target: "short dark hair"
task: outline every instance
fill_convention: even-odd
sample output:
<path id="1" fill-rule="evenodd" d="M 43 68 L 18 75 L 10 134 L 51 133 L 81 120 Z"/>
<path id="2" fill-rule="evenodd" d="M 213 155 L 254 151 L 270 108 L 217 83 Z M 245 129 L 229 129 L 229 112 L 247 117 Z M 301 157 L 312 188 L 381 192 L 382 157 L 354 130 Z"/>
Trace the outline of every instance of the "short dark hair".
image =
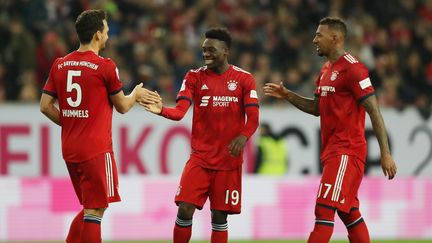
<path id="1" fill-rule="evenodd" d="M 94 34 L 98 31 L 103 31 L 104 26 L 102 21 L 106 19 L 106 12 L 102 10 L 86 10 L 79 15 L 75 23 L 76 32 L 77 32 L 80 43 L 85 44 L 89 44 L 92 39 Z"/>
<path id="2" fill-rule="evenodd" d="M 226 28 L 216 27 L 218 28 L 212 28 L 206 31 L 205 36 L 207 38 L 212 39 L 216 39 L 225 42 L 226 46 L 228 47 L 228 50 L 231 46 L 231 36 L 229 32 Z"/>
<path id="3" fill-rule="evenodd" d="M 342 19 L 338 17 L 326 17 L 322 19 L 321 19 L 319 23 L 321 25 L 326 25 L 330 28 L 341 32 L 346 39 L 347 33 L 347 27 L 343 19 Z"/>

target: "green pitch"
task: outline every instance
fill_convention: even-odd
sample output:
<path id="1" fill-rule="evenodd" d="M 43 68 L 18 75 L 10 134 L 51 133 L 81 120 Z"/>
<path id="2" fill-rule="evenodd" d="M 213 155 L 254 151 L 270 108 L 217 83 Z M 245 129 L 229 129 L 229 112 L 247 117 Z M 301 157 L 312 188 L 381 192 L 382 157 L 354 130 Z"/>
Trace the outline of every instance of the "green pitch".
<path id="1" fill-rule="evenodd" d="M 239 241 L 241 240 L 233 241 L 235 240 L 229 242 L 232 243 L 285 243 L 304 243 L 307 241 L 305 240 L 289 240 L 291 241 L 285 240 L 263 240 L 257 241 L 249 240 Z M 428 240 L 371 240 L 371 243 L 421 243 L 432 242 L 432 238 Z M 171 243 L 171 241 L 103 241 L 106 243 Z M 36 241 L 26 242 L 23 241 L 19 242 L 15 241 L 11 242 L 1 242 L 0 240 L 0 243 L 65 243 L 63 242 L 34 242 Z M 349 241 L 343 240 L 338 241 L 334 240 L 336 241 L 330 241 L 330 243 L 346 243 Z M 191 243 L 209 243 L 209 241 L 191 241 Z"/>

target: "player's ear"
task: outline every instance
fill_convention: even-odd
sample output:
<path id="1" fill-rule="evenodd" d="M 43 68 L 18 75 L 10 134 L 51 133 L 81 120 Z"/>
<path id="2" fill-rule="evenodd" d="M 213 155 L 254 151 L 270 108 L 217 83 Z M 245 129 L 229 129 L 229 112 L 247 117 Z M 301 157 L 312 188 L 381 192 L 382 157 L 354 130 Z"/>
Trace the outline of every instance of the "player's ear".
<path id="1" fill-rule="evenodd" d="M 332 34 L 332 40 L 335 44 L 339 42 L 343 39 L 343 37 L 342 33 L 336 32 Z"/>
<path id="2" fill-rule="evenodd" d="M 95 40 L 101 40 L 102 38 L 102 32 L 98 30 L 94 35 Z"/>
<path id="3" fill-rule="evenodd" d="M 225 46 L 224 49 L 224 54 L 227 55 L 228 55 L 229 51 L 229 48 Z"/>

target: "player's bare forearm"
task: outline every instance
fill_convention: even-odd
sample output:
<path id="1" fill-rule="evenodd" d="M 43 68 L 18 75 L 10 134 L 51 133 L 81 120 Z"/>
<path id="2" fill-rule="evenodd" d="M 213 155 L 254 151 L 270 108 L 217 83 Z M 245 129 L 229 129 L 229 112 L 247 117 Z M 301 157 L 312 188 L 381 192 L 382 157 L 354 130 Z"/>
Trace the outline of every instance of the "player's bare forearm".
<path id="1" fill-rule="evenodd" d="M 293 92 L 285 87 L 281 81 L 279 84 L 273 83 L 266 83 L 263 88 L 265 95 L 274 97 L 280 99 L 284 99 L 290 102 L 296 107 L 302 111 L 319 117 L 319 113 L 318 100 L 316 99 L 312 99 L 301 96 L 294 92 Z"/>
<path id="2" fill-rule="evenodd" d="M 289 92 L 286 96 L 286 100 L 302 111 L 315 116 L 319 116 L 318 101 L 315 99 L 307 98 L 299 95 L 293 92 Z"/>
<path id="3" fill-rule="evenodd" d="M 381 153 L 381 165 L 384 175 L 390 180 L 394 178 L 397 172 L 397 168 L 396 164 L 391 155 L 390 152 L 386 130 L 384 122 L 381 113 L 380 113 L 378 104 L 375 96 L 369 96 L 362 104 L 363 106 L 369 114 L 373 128 L 379 144 Z"/>
<path id="4" fill-rule="evenodd" d="M 369 96 L 362 104 L 363 106 L 369 115 L 375 135 L 376 135 L 380 147 L 381 153 L 382 154 L 390 154 L 390 151 L 388 143 L 388 139 L 384 121 L 380 112 L 378 104 L 375 96 Z"/>
<path id="5" fill-rule="evenodd" d="M 53 122 L 60 126 L 61 126 L 60 121 L 60 113 L 58 109 L 55 105 L 56 101 L 56 98 L 55 98 L 50 95 L 43 93 L 41 97 L 40 106 L 40 111 L 46 116 Z"/>
<path id="6" fill-rule="evenodd" d="M 142 87 L 142 83 L 141 83 L 136 86 L 135 87 L 133 91 L 128 95 L 124 95 L 123 90 L 118 93 L 110 97 L 113 104 L 115 108 L 119 113 L 124 114 L 128 112 L 134 105 L 137 99 L 141 94 L 141 96 L 145 95 L 140 93 L 142 93 L 140 89 L 144 89 Z"/>
<path id="7" fill-rule="evenodd" d="M 48 117 L 51 121 L 60 126 L 61 126 L 60 122 L 60 118 L 59 111 L 55 106 L 53 106 L 44 111 L 42 111 L 43 114 Z"/>

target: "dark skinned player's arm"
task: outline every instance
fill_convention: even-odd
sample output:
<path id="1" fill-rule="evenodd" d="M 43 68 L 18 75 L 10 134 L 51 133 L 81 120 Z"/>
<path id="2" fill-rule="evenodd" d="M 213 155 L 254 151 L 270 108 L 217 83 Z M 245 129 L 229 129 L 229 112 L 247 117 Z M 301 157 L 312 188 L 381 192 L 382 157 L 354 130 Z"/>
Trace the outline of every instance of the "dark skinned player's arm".
<path id="1" fill-rule="evenodd" d="M 319 116 L 319 99 L 316 97 L 313 99 L 301 96 L 294 92 L 290 91 L 285 95 L 285 99 L 295 106 L 297 108 L 306 113 L 311 114 L 315 116 Z"/>
<path id="2" fill-rule="evenodd" d="M 386 130 L 384 122 L 381 114 L 379 108 L 376 97 L 375 95 L 372 95 L 368 97 L 361 103 L 364 108 L 369 115 L 373 128 L 374 132 L 376 136 L 380 147 L 381 153 L 386 153 L 390 154 L 390 151 L 388 143 L 388 139 Z"/>

